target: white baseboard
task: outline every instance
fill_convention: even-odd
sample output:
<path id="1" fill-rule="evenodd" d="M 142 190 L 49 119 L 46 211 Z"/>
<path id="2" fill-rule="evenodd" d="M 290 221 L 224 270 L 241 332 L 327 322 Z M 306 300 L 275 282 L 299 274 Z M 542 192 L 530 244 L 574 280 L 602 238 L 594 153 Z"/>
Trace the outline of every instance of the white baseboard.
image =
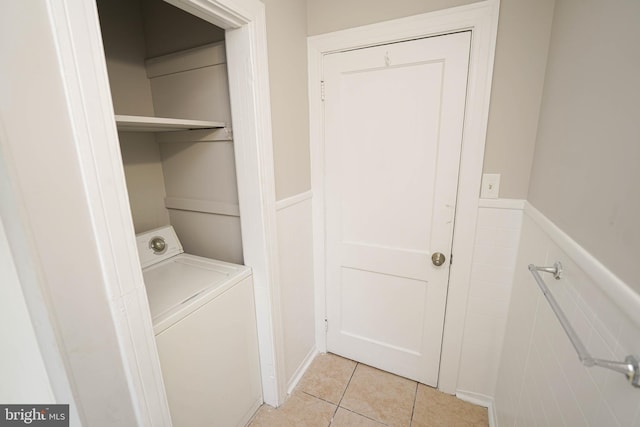
<path id="1" fill-rule="evenodd" d="M 492 402 L 488 408 L 489 427 L 498 427 L 497 415 L 496 411 L 495 406 L 492 399 Z"/>
<path id="2" fill-rule="evenodd" d="M 487 408 L 488 412 L 489 424 L 490 427 L 497 427 L 497 419 L 493 397 L 488 396 L 477 393 L 465 391 L 458 390 L 456 393 L 456 397 L 464 401 Z"/>
<path id="3" fill-rule="evenodd" d="M 296 371 L 292 376 L 287 385 L 287 393 L 290 395 L 301 379 L 315 358 L 319 353 L 315 345 L 306 356 Z"/>

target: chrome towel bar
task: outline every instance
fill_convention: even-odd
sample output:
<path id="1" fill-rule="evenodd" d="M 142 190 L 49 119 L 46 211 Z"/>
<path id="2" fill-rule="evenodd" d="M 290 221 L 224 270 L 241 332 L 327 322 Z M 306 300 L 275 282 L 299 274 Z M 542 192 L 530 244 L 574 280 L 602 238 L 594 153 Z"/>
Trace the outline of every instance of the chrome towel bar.
<path id="1" fill-rule="evenodd" d="M 571 325 L 541 276 L 538 272 L 545 272 L 553 275 L 556 280 L 561 279 L 562 265 L 560 262 L 556 262 L 552 267 L 541 267 L 530 264 L 528 268 L 548 302 L 552 310 L 558 319 L 577 353 L 582 364 L 588 367 L 597 366 L 615 371 L 624 374 L 634 387 L 640 387 L 640 375 L 639 358 L 636 356 L 628 355 L 623 362 L 606 360 L 593 358 L 587 350 Z"/>

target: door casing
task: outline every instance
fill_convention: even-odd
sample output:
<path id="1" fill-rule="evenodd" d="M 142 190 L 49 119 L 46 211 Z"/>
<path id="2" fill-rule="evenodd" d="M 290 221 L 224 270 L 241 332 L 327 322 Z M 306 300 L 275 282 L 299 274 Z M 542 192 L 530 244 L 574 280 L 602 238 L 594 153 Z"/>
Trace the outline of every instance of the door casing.
<path id="1" fill-rule="evenodd" d="M 325 316 L 326 312 L 324 217 L 325 208 L 324 177 L 323 103 L 322 98 L 323 56 L 330 53 L 468 30 L 472 32 L 467 99 L 465 114 L 453 247 L 454 261 L 451 267 L 444 328 L 438 389 L 451 394 L 456 393 L 458 370 L 463 338 L 463 332 L 470 277 L 489 109 L 489 105 L 499 10 L 499 0 L 487 0 L 468 5 L 311 37 L 308 38 L 308 50 L 311 174 L 313 195 L 315 311 L 316 315 L 316 344 L 319 351 L 326 352 Z"/>

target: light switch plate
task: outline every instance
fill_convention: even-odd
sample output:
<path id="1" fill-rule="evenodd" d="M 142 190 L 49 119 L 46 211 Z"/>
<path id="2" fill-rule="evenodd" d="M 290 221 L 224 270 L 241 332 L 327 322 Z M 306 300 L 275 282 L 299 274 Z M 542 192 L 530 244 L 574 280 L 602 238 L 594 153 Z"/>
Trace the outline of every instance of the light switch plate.
<path id="1" fill-rule="evenodd" d="M 480 197 L 494 199 L 499 197 L 500 174 L 483 174 L 481 188 L 481 192 Z"/>

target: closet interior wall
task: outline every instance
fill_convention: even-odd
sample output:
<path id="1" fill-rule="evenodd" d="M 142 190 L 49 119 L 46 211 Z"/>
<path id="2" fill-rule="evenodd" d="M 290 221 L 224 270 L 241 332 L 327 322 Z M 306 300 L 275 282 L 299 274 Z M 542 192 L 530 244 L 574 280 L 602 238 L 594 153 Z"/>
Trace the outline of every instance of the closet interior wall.
<path id="1" fill-rule="evenodd" d="M 218 129 L 166 131 L 162 132 L 119 130 L 120 145 L 133 221 L 136 233 L 171 224 L 175 229 L 187 253 L 239 264 L 243 263 L 240 223 L 224 43 L 224 31 L 160 0 L 97 0 L 98 8 L 115 115 L 157 117 L 224 122 L 225 128 Z"/>

